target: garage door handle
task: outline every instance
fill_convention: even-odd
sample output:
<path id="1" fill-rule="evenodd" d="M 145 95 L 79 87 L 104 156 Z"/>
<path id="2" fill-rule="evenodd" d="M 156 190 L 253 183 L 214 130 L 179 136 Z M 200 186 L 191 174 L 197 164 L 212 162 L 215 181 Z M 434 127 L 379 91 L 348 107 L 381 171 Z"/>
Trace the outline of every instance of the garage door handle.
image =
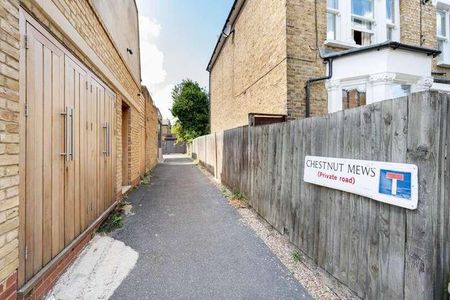
<path id="1" fill-rule="evenodd" d="M 70 154 L 72 162 L 74 160 L 75 150 L 75 113 L 73 108 L 70 108 L 71 116 L 71 152 Z"/>
<path id="2" fill-rule="evenodd" d="M 111 128 L 109 127 L 109 123 L 106 123 L 106 127 L 107 133 L 106 137 L 109 139 L 107 139 L 108 143 L 106 146 L 106 154 L 107 156 L 111 156 Z"/>
<path id="3" fill-rule="evenodd" d="M 62 155 L 60 156 L 64 156 L 65 160 L 68 161 L 69 161 L 68 149 L 69 147 L 69 119 L 68 121 L 69 113 L 69 109 L 66 105 L 65 110 L 65 111 L 60 114 L 64 116 L 64 152 L 60 154 Z"/>
<path id="4" fill-rule="evenodd" d="M 107 156 L 107 127 L 108 129 L 107 124 L 106 122 L 102 127 L 104 130 L 104 145 L 102 153 L 106 156 Z"/>

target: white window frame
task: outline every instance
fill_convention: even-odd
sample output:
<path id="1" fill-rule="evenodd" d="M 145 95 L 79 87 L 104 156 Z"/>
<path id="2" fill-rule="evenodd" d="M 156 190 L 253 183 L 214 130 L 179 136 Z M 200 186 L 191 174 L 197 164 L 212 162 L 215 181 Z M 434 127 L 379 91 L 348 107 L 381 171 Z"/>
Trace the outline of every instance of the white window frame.
<path id="1" fill-rule="evenodd" d="M 372 39 L 372 44 L 380 43 L 388 40 L 388 27 L 392 29 L 392 41 L 400 41 L 400 27 L 399 0 L 394 0 L 394 23 L 387 19 L 386 0 L 374 0 L 374 18 L 367 18 L 357 15 L 352 14 L 351 0 L 338 0 L 338 11 L 327 7 L 327 12 L 337 13 L 338 17 L 336 19 L 336 40 L 326 40 L 324 44 L 343 48 L 350 48 L 359 47 L 361 46 L 356 44 L 353 38 L 353 28 L 355 28 L 352 21 L 355 18 L 361 20 L 372 22 L 372 29 L 368 30 L 365 28 L 357 27 L 356 30 L 367 32 L 373 34 Z"/>
<path id="2" fill-rule="evenodd" d="M 352 24 L 351 29 L 352 33 L 351 35 L 353 40 L 353 31 L 357 30 L 358 31 L 370 34 L 371 36 L 371 43 L 367 45 L 358 45 L 359 46 L 368 46 L 372 44 L 374 44 L 375 36 L 375 32 L 376 22 L 375 18 L 368 18 L 353 14 L 351 14 L 351 20 Z M 354 19 L 361 20 L 359 21 L 370 23 L 371 25 L 371 29 L 368 29 L 362 26 L 356 26 L 353 21 Z M 354 41 L 355 45 L 357 45 L 356 43 L 355 43 Z"/>
<path id="3" fill-rule="evenodd" d="M 438 34 L 438 28 L 436 27 L 436 33 L 437 43 L 441 41 L 443 43 L 442 52 L 437 58 L 437 64 L 440 66 L 450 66 L 450 7 L 447 1 L 439 1 L 439 0 L 433 3 L 437 6 L 436 19 L 440 18 L 439 13 L 445 13 L 445 24 L 444 22 L 445 30 L 445 35 Z M 436 44 L 436 48 L 438 48 L 440 44 Z M 437 19 L 436 21 L 436 26 L 437 26 Z"/>
<path id="4" fill-rule="evenodd" d="M 327 14 L 328 14 L 333 14 L 335 18 L 335 39 L 333 40 L 339 40 L 340 36 L 340 9 L 340 4 L 338 0 L 338 8 L 331 8 L 327 6 Z M 328 21 L 329 20 L 327 19 L 327 25 L 328 27 Z M 327 34 L 328 33 L 328 28 L 327 27 Z M 327 35 L 327 39 L 328 38 L 328 34 Z M 327 17 L 328 18 L 328 15 L 327 16 Z"/>
<path id="5" fill-rule="evenodd" d="M 389 19 L 388 20 L 387 13 L 386 11 L 386 40 L 394 40 L 398 40 L 398 38 L 396 39 L 394 32 L 395 34 L 396 23 L 397 23 L 399 19 L 397 17 L 397 12 L 399 8 L 398 6 L 397 8 L 398 2 L 399 1 L 394 1 L 394 10 L 393 21 Z M 391 39 L 389 39 L 389 32 L 390 28 L 392 30 L 392 34 Z"/>

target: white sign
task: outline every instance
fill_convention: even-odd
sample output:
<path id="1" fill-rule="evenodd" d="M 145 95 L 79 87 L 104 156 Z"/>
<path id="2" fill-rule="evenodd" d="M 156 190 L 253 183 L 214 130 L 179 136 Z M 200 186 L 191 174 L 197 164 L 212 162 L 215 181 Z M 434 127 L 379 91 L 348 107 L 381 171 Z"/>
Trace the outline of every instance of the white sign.
<path id="1" fill-rule="evenodd" d="M 304 177 L 304 181 L 310 183 L 355 194 L 393 205 L 413 210 L 417 208 L 418 200 L 418 170 L 417 165 L 372 161 L 345 159 L 326 157 L 306 156 L 305 160 Z"/>

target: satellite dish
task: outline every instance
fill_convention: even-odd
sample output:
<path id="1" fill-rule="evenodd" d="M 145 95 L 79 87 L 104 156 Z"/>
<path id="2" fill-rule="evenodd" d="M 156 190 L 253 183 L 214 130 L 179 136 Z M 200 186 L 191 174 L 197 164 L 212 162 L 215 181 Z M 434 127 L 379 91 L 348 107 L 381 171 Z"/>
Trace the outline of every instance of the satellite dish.
<path id="1" fill-rule="evenodd" d="M 225 28 L 223 32 L 223 33 L 227 38 L 232 32 L 232 27 L 229 23 Z"/>

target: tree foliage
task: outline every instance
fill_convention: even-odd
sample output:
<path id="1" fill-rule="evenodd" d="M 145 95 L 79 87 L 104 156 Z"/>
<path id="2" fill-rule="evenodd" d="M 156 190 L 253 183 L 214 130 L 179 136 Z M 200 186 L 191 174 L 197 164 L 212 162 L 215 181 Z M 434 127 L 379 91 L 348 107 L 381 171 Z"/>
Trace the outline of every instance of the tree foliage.
<path id="1" fill-rule="evenodd" d="M 175 86 L 172 92 L 173 103 L 171 111 L 173 116 L 178 119 L 177 120 L 173 127 L 178 139 L 186 141 L 191 141 L 195 138 L 209 133 L 209 100 L 208 95 L 205 89 L 200 87 L 198 83 L 191 80 L 183 80 L 181 83 Z"/>

